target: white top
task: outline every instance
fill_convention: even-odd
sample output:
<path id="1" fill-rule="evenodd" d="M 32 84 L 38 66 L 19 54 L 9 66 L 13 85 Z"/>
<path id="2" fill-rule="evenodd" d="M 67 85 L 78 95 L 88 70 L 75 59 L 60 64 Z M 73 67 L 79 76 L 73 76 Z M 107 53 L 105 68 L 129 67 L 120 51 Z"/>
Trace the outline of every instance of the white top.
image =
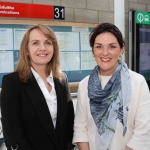
<path id="1" fill-rule="evenodd" d="M 126 145 L 127 146 L 135 150 L 150 150 L 150 95 L 148 87 L 144 77 L 141 75 L 129 70 L 130 75 L 131 79 L 131 99 L 129 104 L 129 108 L 127 122 L 127 131 L 124 137 L 123 138 L 122 132 L 123 134 L 123 127 L 119 120 L 117 120 L 116 126 L 116 130 L 110 145 L 109 150 L 125 150 Z M 89 76 L 85 78 L 79 83 L 78 93 L 77 104 L 76 114 L 75 117 L 74 132 L 73 143 L 82 142 L 89 142 L 89 144 L 90 150 L 97 150 L 96 147 L 95 140 L 96 142 L 96 134 L 97 128 L 94 122 L 92 115 L 91 115 L 89 102 L 88 91 L 87 87 L 88 85 Z"/>
<path id="2" fill-rule="evenodd" d="M 54 127 L 56 126 L 57 112 L 57 98 L 55 89 L 54 84 L 52 73 L 52 70 L 49 76 L 48 78 L 47 76 L 47 82 L 51 85 L 52 89 L 51 92 L 48 91 L 46 87 L 42 78 L 37 74 L 33 68 L 31 68 L 31 70 L 41 90 L 44 96 L 50 112 L 52 119 Z"/>
<path id="3" fill-rule="evenodd" d="M 100 81 L 101 79 L 101 84 L 103 90 L 105 86 L 108 82 L 112 76 L 103 76 L 99 74 L 98 73 L 99 77 Z"/>

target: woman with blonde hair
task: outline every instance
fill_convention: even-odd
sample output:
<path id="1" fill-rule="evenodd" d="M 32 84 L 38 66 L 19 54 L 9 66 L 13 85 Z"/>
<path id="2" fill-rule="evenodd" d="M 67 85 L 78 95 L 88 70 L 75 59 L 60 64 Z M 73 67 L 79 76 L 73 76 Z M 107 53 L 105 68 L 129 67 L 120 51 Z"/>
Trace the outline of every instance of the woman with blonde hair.
<path id="1" fill-rule="evenodd" d="M 59 57 L 59 50 L 58 45 L 55 34 L 51 28 L 45 25 L 39 25 L 41 24 L 29 27 L 24 36 L 21 43 L 20 50 L 20 56 L 18 64 L 15 72 L 9 74 L 4 76 L 2 82 L 1 104 L 2 114 L 2 122 L 4 138 L 6 145 L 8 150 L 12 149 L 23 150 L 71 150 L 72 148 L 73 125 L 74 119 L 74 111 L 69 89 L 66 75 L 60 70 Z"/>

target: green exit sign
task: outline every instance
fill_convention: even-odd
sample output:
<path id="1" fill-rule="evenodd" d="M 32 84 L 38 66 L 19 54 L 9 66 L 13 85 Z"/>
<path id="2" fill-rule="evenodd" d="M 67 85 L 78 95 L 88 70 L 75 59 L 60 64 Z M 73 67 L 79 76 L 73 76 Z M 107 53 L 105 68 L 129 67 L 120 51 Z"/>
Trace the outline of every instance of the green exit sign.
<path id="1" fill-rule="evenodd" d="M 150 24 L 150 13 L 148 12 L 136 11 L 136 23 L 141 24 Z"/>

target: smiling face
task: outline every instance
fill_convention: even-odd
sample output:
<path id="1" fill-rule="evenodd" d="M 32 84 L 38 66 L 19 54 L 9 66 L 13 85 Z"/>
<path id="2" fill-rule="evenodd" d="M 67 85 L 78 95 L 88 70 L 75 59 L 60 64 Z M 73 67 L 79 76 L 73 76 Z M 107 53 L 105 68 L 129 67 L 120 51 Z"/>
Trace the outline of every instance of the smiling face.
<path id="1" fill-rule="evenodd" d="M 50 61 L 53 55 L 54 51 L 53 44 L 51 40 L 49 39 L 37 29 L 33 29 L 35 30 L 32 30 L 29 37 L 28 48 L 28 53 L 27 53 L 30 59 L 30 63 L 33 68 L 35 69 L 41 67 L 47 68 L 46 67 L 47 65 Z"/>
<path id="2" fill-rule="evenodd" d="M 111 76 L 114 72 L 118 64 L 118 60 L 121 55 L 122 55 L 124 48 L 120 48 L 120 46 L 117 40 L 117 39 L 112 33 L 108 32 L 106 32 L 99 34 L 95 39 L 95 40 L 93 48 L 93 52 L 95 59 L 97 63 L 100 68 L 100 74 L 104 76 Z"/>

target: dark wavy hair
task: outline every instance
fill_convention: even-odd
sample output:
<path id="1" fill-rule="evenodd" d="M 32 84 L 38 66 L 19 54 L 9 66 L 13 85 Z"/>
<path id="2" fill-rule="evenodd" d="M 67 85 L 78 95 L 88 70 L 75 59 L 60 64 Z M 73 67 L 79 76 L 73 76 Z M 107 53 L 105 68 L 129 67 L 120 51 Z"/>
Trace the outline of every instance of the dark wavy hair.
<path id="1" fill-rule="evenodd" d="M 116 38 L 120 46 L 120 48 L 123 48 L 125 46 L 125 42 L 123 38 L 122 34 L 118 28 L 114 25 L 110 23 L 104 23 L 97 25 L 90 34 L 90 40 L 89 38 L 90 46 L 93 48 L 95 41 L 96 37 L 100 34 L 102 33 L 109 32 L 113 34 Z"/>

